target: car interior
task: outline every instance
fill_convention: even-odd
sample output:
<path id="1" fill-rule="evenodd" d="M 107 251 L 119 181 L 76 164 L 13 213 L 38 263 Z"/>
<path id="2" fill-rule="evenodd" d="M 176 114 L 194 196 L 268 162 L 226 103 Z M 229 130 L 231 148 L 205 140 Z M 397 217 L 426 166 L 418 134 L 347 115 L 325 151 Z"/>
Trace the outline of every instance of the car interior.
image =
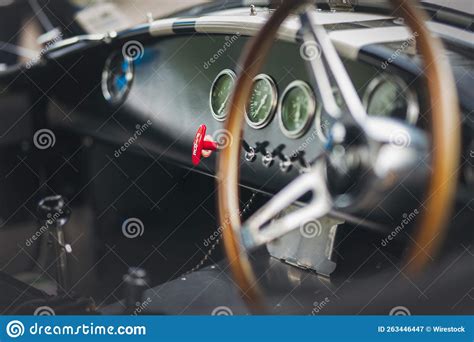
<path id="1" fill-rule="evenodd" d="M 474 5 L 471 0 L 431 1 L 386 0 L 292 0 L 164 1 L 9 0 L 0 2 L 0 311 L 5 315 L 474 315 Z"/>

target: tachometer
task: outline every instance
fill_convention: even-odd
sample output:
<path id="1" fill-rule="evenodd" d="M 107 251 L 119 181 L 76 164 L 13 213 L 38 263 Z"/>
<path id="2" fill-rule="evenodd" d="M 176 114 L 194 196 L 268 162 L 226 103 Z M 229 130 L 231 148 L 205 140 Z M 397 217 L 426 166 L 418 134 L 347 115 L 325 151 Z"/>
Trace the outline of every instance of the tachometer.
<path id="1" fill-rule="evenodd" d="M 313 93 L 309 85 L 302 81 L 295 81 L 290 83 L 284 92 L 280 104 L 280 126 L 285 135 L 291 138 L 297 138 L 303 135 L 306 131 L 314 115 L 316 105 L 316 101 Z"/>
<path id="2" fill-rule="evenodd" d="M 218 74 L 213 83 L 211 88 L 210 97 L 210 105 L 212 114 L 216 120 L 221 121 L 225 120 L 227 113 L 227 105 L 231 96 L 236 77 L 235 73 L 229 69 L 225 69 Z"/>
<path id="3" fill-rule="evenodd" d="M 123 56 L 122 52 L 118 52 L 111 55 L 106 61 L 102 76 L 102 84 L 101 82 L 103 97 L 112 104 L 120 104 L 125 100 L 126 96 L 130 90 L 134 75 L 133 61 L 129 58 Z"/>
<path id="4" fill-rule="evenodd" d="M 252 127 L 257 129 L 265 127 L 270 122 L 274 115 L 278 99 L 277 100 L 278 95 L 276 85 L 270 76 L 263 74 L 261 74 L 255 77 L 249 103 L 246 110 L 246 122 Z"/>
<path id="5" fill-rule="evenodd" d="M 417 122 L 419 114 L 419 107 L 416 96 L 403 80 L 394 76 L 380 76 L 370 82 L 365 93 L 363 101 L 368 115 L 375 116 L 380 116 L 404 119 L 409 123 L 414 124 Z"/>

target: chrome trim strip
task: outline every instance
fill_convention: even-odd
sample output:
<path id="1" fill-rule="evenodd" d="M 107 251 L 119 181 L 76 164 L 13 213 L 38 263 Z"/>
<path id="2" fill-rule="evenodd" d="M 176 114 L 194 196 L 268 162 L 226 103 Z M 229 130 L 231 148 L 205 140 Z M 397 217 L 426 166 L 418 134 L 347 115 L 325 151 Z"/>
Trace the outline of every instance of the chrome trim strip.
<path id="1" fill-rule="evenodd" d="M 80 42 L 85 42 L 100 41 L 104 40 L 107 35 L 103 34 L 91 34 L 89 35 L 82 35 L 70 38 L 69 38 L 59 41 L 52 46 L 48 52 L 49 53 L 53 52 L 65 47 L 74 45 Z"/>
<path id="2" fill-rule="evenodd" d="M 270 15 L 270 11 L 261 11 L 255 16 L 247 16 L 234 14 L 230 15 L 212 15 L 200 17 L 159 19 L 149 24 L 143 24 L 130 29 L 119 32 L 111 32 L 100 34 L 83 35 L 66 39 L 58 42 L 50 48 L 49 54 L 69 46 L 88 41 L 97 42 L 111 40 L 119 36 L 123 36 L 139 27 L 147 31 L 153 37 L 171 36 L 182 33 L 185 28 L 194 29 L 197 33 L 212 34 L 234 34 L 238 33 L 242 35 L 253 36 L 259 31 Z M 381 27 L 340 30 L 329 32 L 329 35 L 339 53 L 345 57 L 353 60 L 357 60 L 358 53 L 363 46 L 380 43 L 403 41 L 409 38 L 411 34 L 405 27 L 399 26 Z M 326 25 L 344 23 L 361 23 L 368 21 L 390 19 L 390 16 L 349 12 L 338 12 L 316 11 L 315 16 L 319 24 Z M 472 45 L 473 33 L 468 31 L 433 22 L 427 22 L 433 33 Z M 290 42 L 297 42 L 301 24 L 297 16 L 292 16 L 283 23 L 278 35 L 279 40 Z M 174 27 L 182 28 L 181 32 L 175 32 Z"/>
<path id="3" fill-rule="evenodd" d="M 137 27 L 147 28 L 148 33 L 154 37 L 170 36 L 182 33 L 174 31 L 175 27 L 194 29 L 197 33 L 212 34 L 234 34 L 238 33 L 242 35 L 253 36 L 260 30 L 270 14 L 268 11 L 262 11 L 255 16 L 231 15 L 212 15 L 200 17 L 182 18 L 167 18 L 154 21 L 148 25 L 144 24 Z M 410 36 L 410 32 L 402 26 L 395 26 L 391 27 L 385 27 L 350 29 L 329 32 L 330 37 L 340 54 L 355 61 L 360 49 L 366 45 L 407 40 Z M 390 19 L 391 17 L 382 15 L 348 12 L 327 12 L 319 11 L 314 14 L 319 24 L 326 25 L 344 23 L 354 23 L 377 20 Z M 108 39 L 113 39 L 119 35 L 121 36 L 129 31 L 136 29 L 136 27 L 130 30 L 100 34 L 83 35 L 66 39 L 58 42 L 51 48 L 50 53 L 54 52 L 62 48 L 82 42 L 93 41 L 104 41 Z M 467 31 L 432 22 L 428 22 L 429 27 L 434 33 L 471 44 L 474 34 Z M 301 28 L 300 20 L 296 16 L 292 16 L 283 23 L 278 35 L 279 40 L 290 42 L 298 42 L 298 33 Z"/>
<path id="4" fill-rule="evenodd" d="M 360 49 L 367 45 L 382 43 L 397 42 L 403 42 L 412 39 L 412 34 L 407 28 L 400 26 L 396 26 L 392 27 L 382 27 L 374 28 L 354 29 L 329 32 L 329 37 L 340 54 L 353 60 L 356 60 Z"/>
<path id="5" fill-rule="evenodd" d="M 149 31 L 151 36 L 158 37 L 178 34 L 173 30 L 173 26 L 179 25 L 181 28 L 187 22 L 192 22 L 192 27 L 197 33 L 212 34 L 236 34 L 249 36 L 253 36 L 257 33 L 267 20 L 269 13 L 268 12 L 253 16 L 239 16 L 235 15 L 219 16 L 206 16 L 194 18 L 170 19 L 157 20 L 150 24 Z M 390 17 L 379 15 L 351 13 L 342 13 L 316 12 L 315 15 L 321 25 L 343 23 L 368 21 L 372 20 L 389 19 Z M 341 41 L 338 35 L 332 37 L 332 33 L 339 33 L 344 36 L 352 31 L 357 31 L 356 36 L 375 32 L 377 37 L 380 28 L 369 28 L 363 29 L 346 30 L 331 32 L 330 35 L 336 46 L 344 56 L 356 60 L 360 47 L 358 44 L 351 44 L 353 38 Z M 301 23 L 298 17 L 292 16 L 284 22 L 279 31 L 277 38 L 280 40 L 290 42 L 299 42 L 298 35 L 301 28 Z M 375 43 L 369 40 L 365 44 L 370 44 Z M 401 27 L 392 27 L 396 29 L 405 29 Z M 375 34 L 370 34 L 371 39 Z"/>
<path id="6" fill-rule="evenodd" d="M 434 33 L 443 38 L 446 38 L 458 41 L 472 48 L 474 45 L 474 33 L 471 31 L 436 22 L 431 22 L 427 22 L 428 28 Z"/>
<path id="7" fill-rule="evenodd" d="M 151 36 L 166 36 L 176 34 L 173 30 L 173 25 L 182 24 L 186 22 L 193 22 L 193 27 L 198 33 L 213 34 L 237 34 L 251 36 L 256 34 L 267 20 L 267 16 L 253 16 L 249 17 L 235 16 L 205 16 L 207 17 L 178 19 L 166 19 L 153 22 L 150 26 L 149 31 Z M 291 22 L 282 26 L 278 38 L 285 41 L 295 42 L 297 33 L 300 26 L 296 19 Z"/>
<path id="8" fill-rule="evenodd" d="M 179 20 L 175 18 L 172 18 L 168 19 L 163 19 L 152 22 L 149 27 L 149 33 L 153 36 L 161 36 L 174 35 L 173 26 L 173 24 Z"/>

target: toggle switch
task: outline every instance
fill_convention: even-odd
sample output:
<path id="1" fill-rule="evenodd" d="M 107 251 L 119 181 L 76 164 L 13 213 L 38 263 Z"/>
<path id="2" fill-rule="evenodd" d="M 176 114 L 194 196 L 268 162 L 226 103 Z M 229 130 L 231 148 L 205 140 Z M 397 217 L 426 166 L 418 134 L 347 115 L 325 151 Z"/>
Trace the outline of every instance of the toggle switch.
<path id="1" fill-rule="evenodd" d="M 267 152 L 262 158 L 262 164 L 266 167 L 268 168 L 272 166 L 274 161 L 274 156 L 271 152 Z"/>
<path id="2" fill-rule="evenodd" d="M 206 125 L 201 125 L 198 129 L 195 136 L 193 143 L 192 152 L 192 161 L 193 165 L 197 166 L 200 162 L 202 157 L 209 157 L 213 151 L 217 150 L 218 144 L 214 142 L 212 136 L 206 136 L 206 132 L 207 128 Z"/>

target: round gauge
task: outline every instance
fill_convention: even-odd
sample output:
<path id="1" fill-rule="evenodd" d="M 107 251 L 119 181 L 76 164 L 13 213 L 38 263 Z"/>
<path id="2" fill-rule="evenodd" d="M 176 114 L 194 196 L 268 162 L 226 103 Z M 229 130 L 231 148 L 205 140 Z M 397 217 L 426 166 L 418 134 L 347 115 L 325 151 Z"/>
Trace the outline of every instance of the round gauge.
<path id="1" fill-rule="evenodd" d="M 115 104 L 122 103 L 130 90 L 134 75 L 134 69 L 132 60 L 122 55 L 122 53 L 113 53 L 106 61 L 102 76 L 102 92 L 105 99 L 111 103 Z"/>
<path id="2" fill-rule="evenodd" d="M 370 82 L 365 93 L 363 101 L 368 115 L 373 116 L 390 117 L 405 120 L 409 123 L 414 124 L 417 122 L 419 114 L 419 106 L 415 95 L 402 79 L 392 76 L 382 76 L 376 78 Z"/>
<path id="3" fill-rule="evenodd" d="M 225 69 L 218 74 L 212 85 L 210 95 L 210 105 L 212 114 L 216 120 L 221 121 L 225 120 L 227 113 L 227 105 L 230 99 L 235 81 L 236 77 L 235 73 L 231 70 Z"/>
<path id="4" fill-rule="evenodd" d="M 261 74 L 255 77 L 249 102 L 246 109 L 246 122 L 252 127 L 257 129 L 265 127 L 270 122 L 274 115 L 277 103 L 277 97 L 278 97 L 276 85 L 270 76 L 263 74 Z"/>
<path id="5" fill-rule="evenodd" d="M 323 106 L 318 106 L 317 110 L 316 119 L 315 118 L 316 124 L 316 131 L 319 137 L 323 142 L 327 142 L 330 134 L 330 131 L 336 119 L 324 112 Z M 333 88 L 333 94 L 336 104 L 340 109 L 345 107 L 344 101 L 340 92 L 338 88 Z"/>
<path id="6" fill-rule="evenodd" d="M 284 92 L 280 104 L 280 126 L 285 135 L 291 138 L 297 138 L 303 135 L 308 127 L 314 114 L 316 106 L 316 101 L 312 91 L 308 84 L 302 81 L 295 81 L 290 83 Z"/>

